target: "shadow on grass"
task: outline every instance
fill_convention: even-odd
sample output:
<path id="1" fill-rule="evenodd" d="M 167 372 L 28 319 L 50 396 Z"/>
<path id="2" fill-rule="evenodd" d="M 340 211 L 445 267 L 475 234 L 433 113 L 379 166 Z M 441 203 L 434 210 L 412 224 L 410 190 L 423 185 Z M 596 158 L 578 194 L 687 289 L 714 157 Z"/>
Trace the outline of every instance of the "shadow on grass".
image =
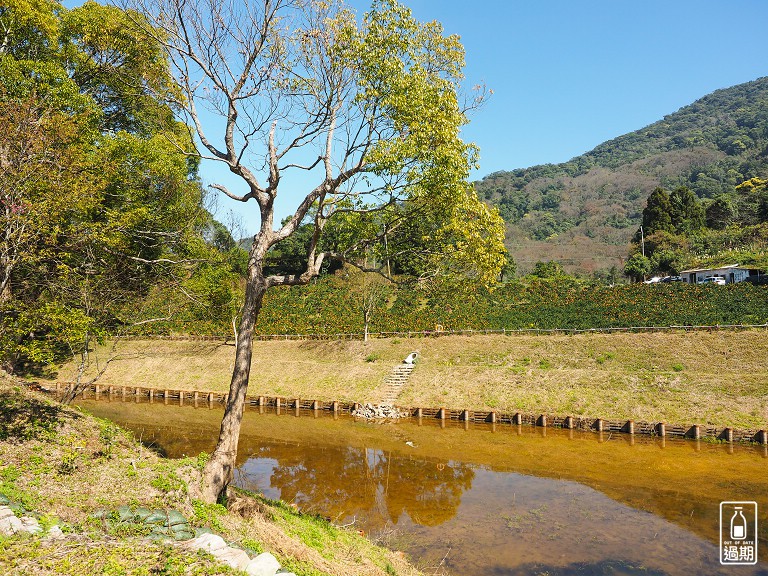
<path id="1" fill-rule="evenodd" d="M 77 416 L 61 407 L 24 394 L 18 391 L 12 391 L 2 390 L 0 394 L 0 441 L 22 441 L 45 438 L 53 435 L 64 420 L 76 418 Z"/>
<path id="2" fill-rule="evenodd" d="M 157 455 L 162 458 L 169 458 L 167 450 L 153 440 L 147 440 L 139 439 L 139 441 L 144 447 L 153 452 Z"/>

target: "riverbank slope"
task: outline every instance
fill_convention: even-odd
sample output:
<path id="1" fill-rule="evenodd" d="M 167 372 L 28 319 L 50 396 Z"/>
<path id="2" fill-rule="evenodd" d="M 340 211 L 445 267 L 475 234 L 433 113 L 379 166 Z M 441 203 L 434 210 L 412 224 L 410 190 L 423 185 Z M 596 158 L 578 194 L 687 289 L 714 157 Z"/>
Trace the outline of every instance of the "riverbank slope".
<path id="1" fill-rule="evenodd" d="M 267 551 L 275 555 L 282 566 L 300 576 L 407 575 L 418 576 L 419 572 L 406 563 L 402 555 L 376 546 L 352 530 L 337 528 L 319 517 L 301 514 L 290 506 L 238 491 L 230 495 L 229 508 L 192 501 L 187 492 L 187 482 L 204 463 L 204 456 L 179 460 L 163 459 L 115 425 L 61 405 L 21 387 L 0 374 L 0 494 L 10 502 L 18 516 L 36 517 L 43 532 L 37 535 L 21 534 L 0 537 L 0 566 L 4 575 L 78 574 L 124 574 L 209 575 L 242 573 L 216 561 L 208 554 L 191 551 L 171 543 L 146 539 L 154 527 L 132 520 L 142 508 L 160 510 L 170 518 L 180 514 L 189 530 L 209 529 L 251 556 Z M 62 532 L 50 529 L 57 524 Z M 102 518 L 93 516 L 101 510 Z"/>
<path id="2" fill-rule="evenodd" d="M 505 335 L 448 336 L 436 338 L 397 338 L 362 341 L 261 341 L 255 343 L 249 394 L 308 399 L 379 402 L 385 394 L 384 381 L 411 351 L 420 353 L 417 365 L 397 399 L 398 405 L 555 414 L 597 418 L 660 421 L 758 429 L 768 427 L 768 332 L 762 330 L 722 330 L 716 331 L 591 334 Z M 234 351 L 232 343 L 197 341 L 132 340 L 109 343 L 95 352 L 99 368 L 111 360 L 99 381 L 104 386 L 139 386 L 225 392 L 228 388 Z M 57 378 L 63 382 L 71 381 L 77 372 L 75 364 L 60 367 Z"/>

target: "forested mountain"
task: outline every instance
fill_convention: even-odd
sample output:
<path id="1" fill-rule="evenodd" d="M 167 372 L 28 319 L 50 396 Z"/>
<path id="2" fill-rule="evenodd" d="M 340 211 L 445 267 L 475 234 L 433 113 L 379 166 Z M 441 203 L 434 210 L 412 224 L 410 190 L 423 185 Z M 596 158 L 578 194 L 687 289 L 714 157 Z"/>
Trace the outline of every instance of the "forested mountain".
<path id="1" fill-rule="evenodd" d="M 475 184 L 480 197 L 497 206 L 507 225 L 507 243 L 522 273 L 530 270 L 536 261 L 555 260 L 562 262 L 568 271 L 588 273 L 620 264 L 627 254 L 627 244 L 642 221 L 642 210 L 650 193 L 657 187 L 672 189 L 685 184 L 701 199 L 710 200 L 722 194 L 732 193 L 735 186 L 751 178 L 768 176 L 768 76 L 751 82 L 716 91 L 647 127 L 601 144 L 592 151 L 561 164 L 549 164 L 490 174 Z"/>

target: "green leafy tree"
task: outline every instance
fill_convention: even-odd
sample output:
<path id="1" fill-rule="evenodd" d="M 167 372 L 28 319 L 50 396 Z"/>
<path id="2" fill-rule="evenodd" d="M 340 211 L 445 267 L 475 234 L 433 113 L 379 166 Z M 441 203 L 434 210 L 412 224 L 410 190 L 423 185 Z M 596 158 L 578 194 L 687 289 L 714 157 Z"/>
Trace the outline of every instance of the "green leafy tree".
<path id="1" fill-rule="evenodd" d="M 674 232 L 675 228 L 672 218 L 673 208 L 669 193 L 665 190 L 661 188 L 656 188 L 651 194 L 648 199 L 642 214 L 642 218 L 644 233 L 647 235 L 657 231 L 663 231 Z"/>
<path id="2" fill-rule="evenodd" d="M 671 213 L 670 213 L 672 224 L 678 233 L 689 233 L 701 229 L 705 223 L 705 217 L 704 210 L 696 195 L 688 187 L 682 186 L 672 191 L 669 196 L 671 207 Z"/>
<path id="3" fill-rule="evenodd" d="M 551 279 L 566 275 L 565 274 L 564 269 L 561 263 L 554 261 L 548 261 L 546 262 L 536 262 L 533 269 L 529 275 L 535 277 L 543 279 Z"/>
<path id="4" fill-rule="evenodd" d="M 11 55 L 17 58 L 26 58 L 32 60 L 45 60 L 50 54 L 58 39 L 60 22 L 56 14 L 61 8 L 60 3 L 50 0 L 5 0 L 0 7 L 0 56 Z"/>
<path id="5" fill-rule="evenodd" d="M 674 250 L 669 249 L 655 250 L 650 260 L 651 271 L 666 275 L 670 274 L 675 275 L 679 272 L 682 267 L 682 259 L 681 254 Z"/>
<path id="6" fill-rule="evenodd" d="M 200 257 L 201 190 L 195 176 L 198 160 L 178 153 L 178 142 L 192 143 L 187 128 L 175 120 L 165 100 L 173 94 L 173 81 L 158 44 L 132 23 L 140 16 L 90 2 L 70 12 L 54 2 L 12 2 L 0 9 L 0 31 L 5 36 L 0 54 L 0 164 L 0 203 L 2 230 L 0 234 L 0 323 L 3 364 L 12 371 L 65 353 L 87 353 L 89 339 L 105 328 L 132 322 L 136 311 L 126 303 L 146 295 L 159 275 L 169 273 L 179 260 L 191 261 Z"/>
<path id="7" fill-rule="evenodd" d="M 732 199 L 725 195 L 720 195 L 713 200 L 705 209 L 705 222 L 707 227 L 716 230 L 724 230 L 729 224 L 733 222 L 736 217 L 737 212 Z"/>
<path id="8" fill-rule="evenodd" d="M 738 216 L 738 220 L 741 224 L 748 225 L 754 225 L 768 221 L 768 181 L 760 178 L 752 178 L 743 182 L 735 187 L 736 199 Z"/>
<path id="9" fill-rule="evenodd" d="M 624 266 L 624 274 L 632 278 L 636 281 L 642 281 L 651 272 L 651 263 L 648 258 L 640 254 L 632 254 Z"/>
<path id="10" fill-rule="evenodd" d="M 20 265 L 36 266 L 45 258 L 48 252 L 55 249 L 58 242 L 55 231 L 64 228 L 77 211 L 91 204 L 86 191 L 90 179 L 81 172 L 83 165 L 87 160 L 77 146 L 82 135 L 77 120 L 50 108 L 38 98 L 31 96 L 23 99 L 0 98 L 0 217 L 2 232 L 0 236 L 0 301 L 9 301 L 14 293 L 12 280 Z M 62 187 L 70 191 L 67 196 L 60 193 Z"/>
<path id="11" fill-rule="evenodd" d="M 7 372 L 17 372 L 55 359 L 56 353 L 78 348 L 83 335 L 77 336 L 77 327 L 90 328 L 92 323 L 81 307 L 67 305 L 64 293 L 71 288 L 72 271 L 78 264 L 72 253 L 82 241 L 79 231 L 82 214 L 95 206 L 90 192 L 95 180 L 88 170 L 90 161 L 80 144 L 89 137 L 88 121 L 84 131 L 80 117 L 62 113 L 34 95 L 16 99 L 3 94 L 0 99 L 0 234 L 0 362 Z"/>
<path id="12" fill-rule="evenodd" d="M 454 254 L 427 254 L 425 265 L 449 263 L 452 270 L 473 272 L 475 280 L 495 279 L 503 263 L 503 229 L 498 215 L 484 208 L 466 181 L 477 151 L 458 137 L 465 120 L 465 104 L 458 95 L 464 56 L 458 37 L 445 35 L 437 22 L 422 24 L 413 19 L 409 10 L 393 1 L 377 0 L 361 20 L 343 6 L 313 0 L 306 2 L 215 3 L 175 0 L 135 0 L 130 6 L 147 15 L 156 29 L 145 30 L 166 48 L 183 94 L 175 102 L 195 127 L 205 158 L 220 162 L 241 179 L 241 193 L 215 184 L 215 188 L 236 201 L 257 203 L 261 220 L 250 245 L 246 284 L 230 390 L 217 445 L 204 470 L 199 497 L 215 502 L 232 479 L 253 349 L 253 332 L 266 290 L 276 286 L 304 284 L 319 273 L 327 257 L 357 263 L 367 247 L 387 250 L 398 223 L 432 213 L 447 216 L 436 232 L 441 242 L 455 246 Z M 308 221 L 312 232 L 301 272 L 269 275 L 265 270 L 269 250 L 293 236 Z M 275 203 L 283 189 L 304 185 L 306 192 L 285 224 L 275 227 Z M 335 228 L 336 250 L 324 250 L 323 235 L 339 220 L 352 226 Z M 219 113 L 222 121 L 211 128 L 198 113 L 202 106 Z M 216 137 L 208 130 L 223 127 Z M 464 253 L 471 262 L 457 259 Z M 312 185 L 301 184 L 314 177 Z"/>

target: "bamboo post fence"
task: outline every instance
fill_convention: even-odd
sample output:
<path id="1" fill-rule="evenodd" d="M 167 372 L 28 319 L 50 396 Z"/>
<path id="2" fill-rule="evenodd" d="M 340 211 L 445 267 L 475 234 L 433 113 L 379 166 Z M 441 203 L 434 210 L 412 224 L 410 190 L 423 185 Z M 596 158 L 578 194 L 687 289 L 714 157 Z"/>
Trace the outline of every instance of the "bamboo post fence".
<path id="1" fill-rule="evenodd" d="M 682 425 L 663 422 L 651 422 L 555 415 L 549 414 L 504 413 L 493 410 L 487 411 L 460 409 L 396 406 L 401 412 L 420 421 L 425 418 L 437 419 L 444 428 L 446 421 L 454 420 L 464 423 L 466 429 L 470 423 L 507 424 L 518 427 L 519 434 L 523 425 L 535 427 L 545 432 L 547 427 L 574 430 L 627 434 L 631 439 L 637 434 L 656 436 L 663 442 L 666 437 L 689 438 L 695 440 L 709 439 L 730 443 L 750 442 L 768 446 L 768 429 L 738 429 L 697 424 Z M 121 386 L 118 391 L 115 386 L 103 387 L 97 384 L 84 387 L 80 395 L 87 399 L 92 394 L 97 401 L 103 397 L 110 401 L 119 396 L 122 403 L 131 400 L 135 402 L 145 401 L 153 403 L 161 398 L 164 405 L 168 405 L 170 401 L 178 402 L 178 406 L 192 406 L 197 409 L 201 402 L 210 409 L 227 401 L 228 394 L 220 392 L 176 389 L 157 389 L 149 387 Z M 340 413 L 354 414 L 362 405 L 358 402 L 307 400 L 292 398 L 248 395 L 245 404 L 262 412 L 267 408 L 274 408 L 278 414 L 284 409 L 299 417 L 303 411 L 316 414 L 321 411 L 332 412 L 335 418 Z M 57 382 L 54 388 L 44 390 L 59 397 L 71 390 L 73 385 Z M 193 401 L 185 404 L 185 399 Z"/>

